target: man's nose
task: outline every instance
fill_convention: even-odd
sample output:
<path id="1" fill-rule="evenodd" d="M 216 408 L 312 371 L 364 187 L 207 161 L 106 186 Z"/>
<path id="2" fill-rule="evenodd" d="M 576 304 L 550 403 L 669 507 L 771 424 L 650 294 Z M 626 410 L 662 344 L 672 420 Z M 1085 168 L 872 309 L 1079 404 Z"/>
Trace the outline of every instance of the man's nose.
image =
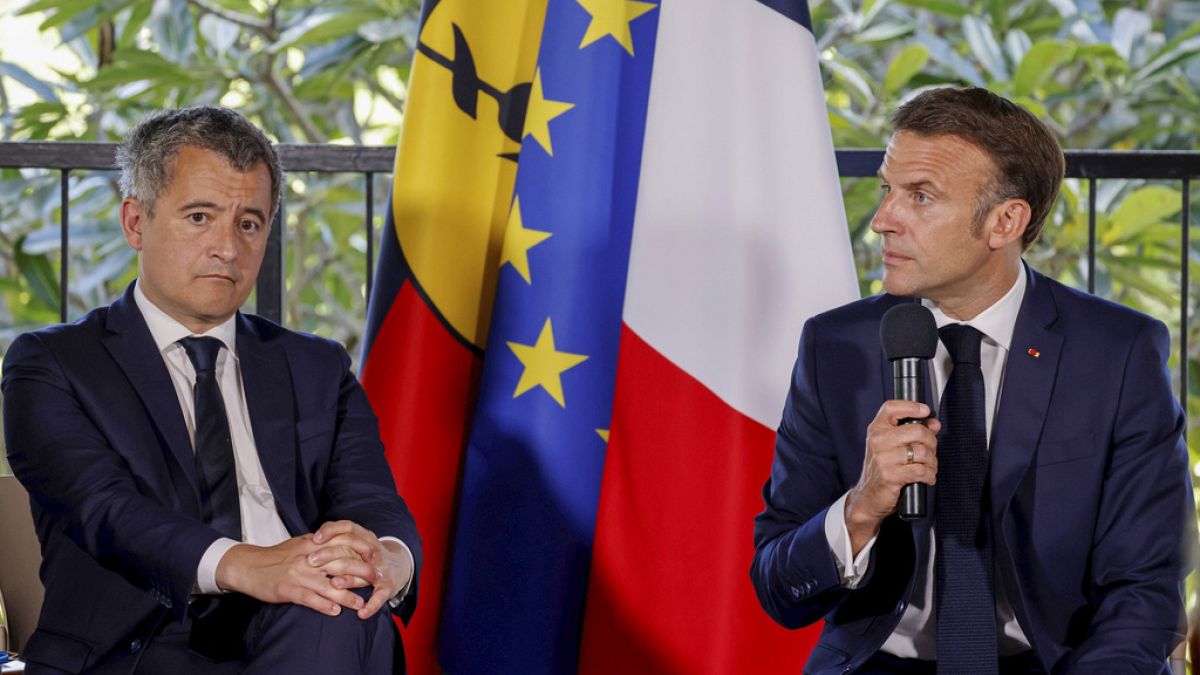
<path id="1" fill-rule="evenodd" d="M 233 219 L 219 219 L 212 229 L 209 244 L 211 255 L 225 261 L 231 261 L 237 257 L 238 251 L 237 247 L 236 224 Z"/>
<path id="2" fill-rule="evenodd" d="M 870 230 L 878 234 L 896 231 L 895 220 L 891 205 L 892 203 L 891 194 L 884 196 L 870 223 Z"/>

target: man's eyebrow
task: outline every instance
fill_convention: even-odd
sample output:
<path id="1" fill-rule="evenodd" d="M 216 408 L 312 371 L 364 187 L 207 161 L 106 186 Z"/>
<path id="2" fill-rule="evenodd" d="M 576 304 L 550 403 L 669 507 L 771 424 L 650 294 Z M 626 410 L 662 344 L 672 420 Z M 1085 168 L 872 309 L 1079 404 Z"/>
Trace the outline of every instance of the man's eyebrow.
<path id="1" fill-rule="evenodd" d="M 207 209 L 221 212 L 225 210 L 224 208 L 219 206 L 215 203 L 207 201 L 198 200 L 187 203 L 180 207 L 180 211 L 188 211 L 194 209 Z M 244 212 L 257 217 L 263 222 L 267 222 L 266 214 L 263 210 L 252 207 L 244 209 Z"/>
<path id="2" fill-rule="evenodd" d="M 264 223 L 266 223 L 268 219 L 267 218 L 265 212 L 260 209 L 251 207 L 243 210 L 248 214 L 256 216 Z"/>
<path id="3" fill-rule="evenodd" d="M 206 209 L 220 211 L 224 210 L 215 203 L 207 201 L 198 200 L 196 201 L 189 202 L 180 207 L 180 211 L 185 211 L 193 209 Z"/>
<path id="4" fill-rule="evenodd" d="M 938 188 L 933 182 L 928 179 L 921 179 L 902 183 L 898 186 L 911 191 L 920 190 L 929 190 L 937 192 Z M 881 169 L 875 173 L 879 180 L 885 183 L 890 183 L 884 176 Z"/>

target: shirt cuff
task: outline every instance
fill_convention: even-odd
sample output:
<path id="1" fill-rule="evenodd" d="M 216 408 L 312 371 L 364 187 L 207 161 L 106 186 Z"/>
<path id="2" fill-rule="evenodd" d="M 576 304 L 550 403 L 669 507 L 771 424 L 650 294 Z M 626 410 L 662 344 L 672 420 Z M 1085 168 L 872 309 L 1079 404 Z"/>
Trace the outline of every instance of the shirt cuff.
<path id="1" fill-rule="evenodd" d="M 378 537 L 380 541 L 392 541 L 397 543 L 401 546 L 409 561 L 410 573 L 410 577 L 401 590 L 387 602 L 392 609 L 396 609 L 410 592 L 415 576 L 415 559 L 409 547 L 401 540 L 395 537 L 387 536 Z"/>
<path id="2" fill-rule="evenodd" d="M 228 538 L 220 538 L 212 543 L 202 556 L 197 571 L 197 589 L 200 594 L 219 594 L 225 592 L 216 584 L 216 572 L 219 562 L 230 549 L 241 542 Z"/>
<path id="3" fill-rule="evenodd" d="M 844 494 L 827 509 L 824 524 L 825 533 L 843 586 L 849 589 L 855 589 L 865 576 L 869 568 L 869 556 L 878 535 L 871 538 L 855 558 L 853 554 L 850 536 L 845 521 L 845 503 L 849 493 Z"/>

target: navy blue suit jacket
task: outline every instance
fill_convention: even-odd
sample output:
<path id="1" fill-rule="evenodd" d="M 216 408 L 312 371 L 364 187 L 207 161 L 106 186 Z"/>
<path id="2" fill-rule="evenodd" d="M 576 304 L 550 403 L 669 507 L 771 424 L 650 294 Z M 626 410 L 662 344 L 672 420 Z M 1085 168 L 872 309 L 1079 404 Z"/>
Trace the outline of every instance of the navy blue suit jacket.
<path id="1" fill-rule="evenodd" d="M 43 556 L 41 576 L 46 592 L 39 623 L 26 648 L 27 659 L 77 673 L 148 633 L 160 619 L 185 615 L 201 555 L 220 535 L 201 522 L 193 452 L 179 403 L 164 363 L 132 295 L 132 287 L 111 306 L 94 310 L 76 322 L 22 335 L 10 346 L 3 362 L 4 429 L 10 466 L 29 493 Z M 315 531 L 324 521 L 352 519 L 381 536 L 392 535 L 408 544 L 420 572 L 421 548 L 413 518 L 397 492 L 384 457 L 375 416 L 354 375 L 346 351 L 334 341 L 289 331 L 261 318 L 238 314 L 236 334 L 238 357 L 257 450 L 284 525 L 293 536 Z M 398 612 L 407 621 L 416 601 L 415 586 Z"/>
<path id="2" fill-rule="evenodd" d="M 1158 673 L 1184 633 L 1183 582 L 1196 531 L 1182 411 L 1173 397 L 1168 370 L 1169 336 L 1162 323 L 1116 304 L 1068 288 L 1029 269 L 1026 292 L 1015 327 L 991 438 L 989 483 L 997 572 L 1035 653 L 1049 672 Z M 894 516 L 885 519 L 872 552 L 868 577 L 854 590 L 843 589 L 824 531 L 825 510 L 860 479 L 866 430 L 883 401 L 893 397 L 892 371 L 880 348 L 879 325 L 883 312 L 905 299 L 884 295 L 861 300 L 812 318 L 804 329 L 769 480 L 764 487 L 765 510 L 756 518 L 752 580 L 763 608 L 784 627 L 800 627 L 824 618 L 824 630 L 804 672 L 848 673 L 874 653 L 891 634 L 912 598 L 915 573 L 927 564 L 930 518 L 911 526 Z"/>

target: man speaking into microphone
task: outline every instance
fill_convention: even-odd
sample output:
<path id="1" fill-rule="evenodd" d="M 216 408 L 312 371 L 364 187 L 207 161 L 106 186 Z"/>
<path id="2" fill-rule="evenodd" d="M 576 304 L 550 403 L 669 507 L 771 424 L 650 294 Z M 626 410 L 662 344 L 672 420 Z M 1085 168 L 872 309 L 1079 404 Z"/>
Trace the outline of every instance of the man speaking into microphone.
<path id="1" fill-rule="evenodd" d="M 804 328 L 761 513 L 756 520 L 752 579 L 761 604 L 777 622 L 792 629 L 824 620 L 822 635 L 805 668 L 805 673 L 1169 673 L 1167 657 L 1184 636 L 1183 582 L 1196 532 L 1182 410 L 1173 396 L 1167 365 L 1170 339 L 1163 323 L 1122 306 L 1070 289 L 1036 272 L 1022 261 L 1053 208 L 1065 168 L 1061 149 L 1049 130 L 1025 109 L 984 90 L 947 88 L 926 91 L 899 108 L 879 176 L 883 199 L 870 227 L 882 240 L 885 292 L 812 318 Z M 928 398 L 896 395 L 888 346 L 879 343 L 883 314 L 902 303 L 919 303 L 931 312 L 937 336 L 928 366 Z M 926 485 L 926 515 L 896 512 L 905 485 Z"/>

